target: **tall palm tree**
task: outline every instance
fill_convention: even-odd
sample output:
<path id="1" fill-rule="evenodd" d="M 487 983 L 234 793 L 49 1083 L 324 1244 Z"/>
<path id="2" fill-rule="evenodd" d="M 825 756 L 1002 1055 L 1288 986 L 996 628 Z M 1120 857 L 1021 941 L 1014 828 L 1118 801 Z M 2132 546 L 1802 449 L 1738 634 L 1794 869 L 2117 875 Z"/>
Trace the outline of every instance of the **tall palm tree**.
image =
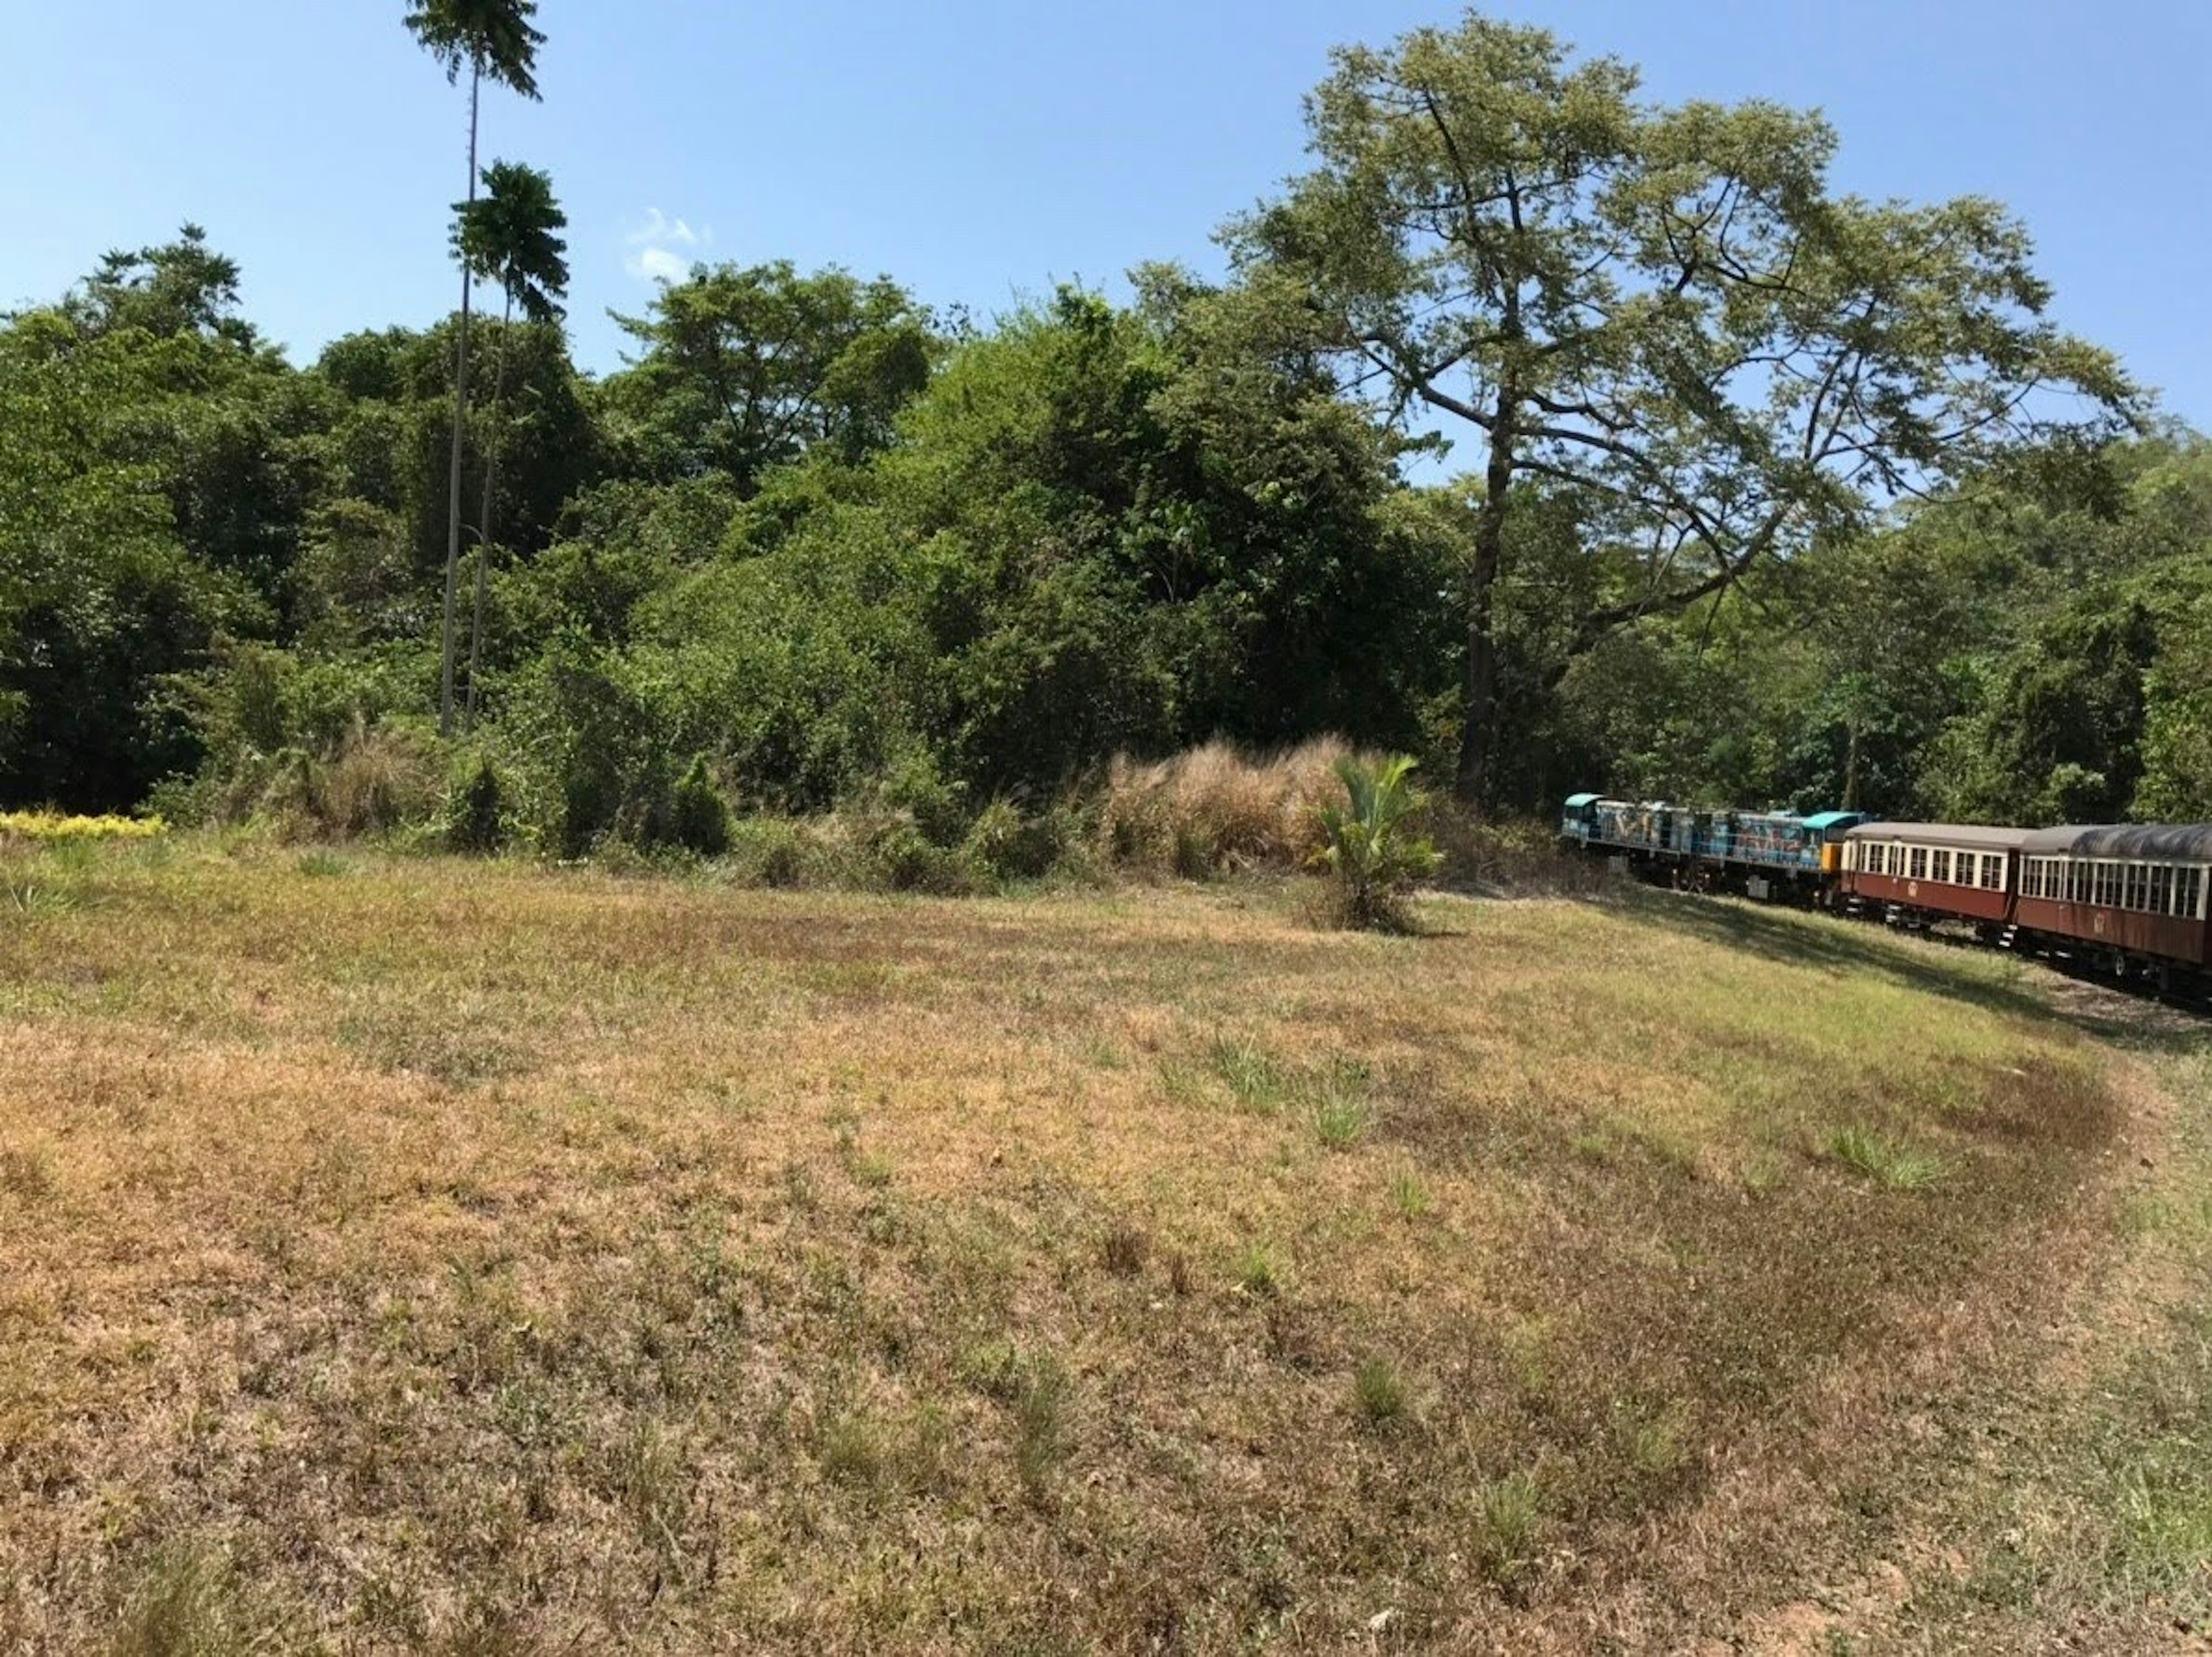
<path id="1" fill-rule="evenodd" d="M 472 275 L 499 285 L 504 301 L 484 464 L 464 725 L 472 730 L 476 713 L 509 341 L 516 308 L 532 324 L 555 324 L 566 314 L 561 304 L 568 282 L 565 240 L 556 234 L 568 224 L 546 173 L 523 164 L 495 161 L 484 170 L 483 196 L 455 206 L 454 250 Z"/>
<path id="2" fill-rule="evenodd" d="M 474 202 L 477 190 L 477 138 L 480 91 L 486 77 L 535 102 L 540 98 L 534 76 L 536 54 L 545 37 L 531 24 L 537 9 L 535 0 L 414 0 L 405 15 L 405 26 L 445 70 L 450 84 L 456 83 L 465 68 L 471 76 L 467 201 Z M 471 306 L 474 274 L 465 264 L 456 357 L 454 416 L 449 472 L 448 528 L 441 657 L 441 733 L 451 735 L 455 671 L 454 629 L 460 545 L 462 479 Z"/>

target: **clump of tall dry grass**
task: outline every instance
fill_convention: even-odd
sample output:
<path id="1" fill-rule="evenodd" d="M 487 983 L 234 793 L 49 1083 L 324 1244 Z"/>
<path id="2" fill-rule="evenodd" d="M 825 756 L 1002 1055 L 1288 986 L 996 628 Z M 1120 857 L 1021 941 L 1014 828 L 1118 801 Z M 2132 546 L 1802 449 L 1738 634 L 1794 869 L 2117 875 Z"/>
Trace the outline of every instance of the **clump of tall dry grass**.
<path id="1" fill-rule="evenodd" d="M 296 747 L 266 755 L 250 751 L 240 758 L 231 774 L 207 792 L 197 816 L 216 827 L 260 822 L 289 841 L 343 840 L 395 832 L 428 821 L 444 798 L 446 776 L 434 740 L 406 729 L 356 723 L 336 744 L 319 752 Z"/>
<path id="2" fill-rule="evenodd" d="M 1342 793 L 1334 767 L 1355 750 L 1340 737 L 1322 737 L 1271 755 L 1250 755 L 1224 741 L 1211 742 L 1163 761 L 1141 762 L 1121 756 L 1111 763 L 1097 808 L 1101 847 L 1109 860 L 1123 866 L 1191 877 L 1259 868 L 1299 868 L 1308 864 L 1322 844 L 1319 806 Z"/>

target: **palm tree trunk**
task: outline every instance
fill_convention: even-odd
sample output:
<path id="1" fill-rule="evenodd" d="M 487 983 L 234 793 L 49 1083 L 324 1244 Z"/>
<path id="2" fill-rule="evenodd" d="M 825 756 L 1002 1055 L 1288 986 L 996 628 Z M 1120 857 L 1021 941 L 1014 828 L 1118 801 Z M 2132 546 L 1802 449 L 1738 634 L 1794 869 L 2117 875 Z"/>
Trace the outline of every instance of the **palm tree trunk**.
<path id="1" fill-rule="evenodd" d="M 441 643 L 441 687 L 440 728 L 441 737 L 452 735 L 455 674 L 455 631 L 462 508 L 462 477 L 468 372 L 468 347 L 473 276 L 464 260 L 462 296 L 458 331 L 453 422 L 449 466 L 448 524 Z M 480 53 L 472 65 L 468 155 L 469 170 L 467 199 L 472 206 L 477 196 L 478 116 L 482 64 Z"/>
<path id="2" fill-rule="evenodd" d="M 490 428 L 486 442 L 485 466 L 479 524 L 479 537 L 463 730 L 472 731 L 475 721 L 488 581 L 488 568 L 492 549 L 491 530 L 501 443 L 504 389 L 508 353 L 508 332 L 512 325 L 513 291 L 507 290 L 502 313 L 502 329 L 498 340 Z"/>

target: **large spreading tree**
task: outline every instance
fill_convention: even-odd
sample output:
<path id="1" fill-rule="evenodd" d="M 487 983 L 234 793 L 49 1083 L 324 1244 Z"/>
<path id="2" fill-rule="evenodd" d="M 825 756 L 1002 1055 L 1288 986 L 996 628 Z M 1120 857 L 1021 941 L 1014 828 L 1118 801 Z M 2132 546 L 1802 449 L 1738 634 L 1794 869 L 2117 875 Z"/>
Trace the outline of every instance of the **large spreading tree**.
<path id="1" fill-rule="evenodd" d="M 539 98 L 535 76 L 536 53 L 545 37 L 532 25 L 536 0 L 416 0 L 405 15 L 406 26 L 445 70 L 450 83 L 456 83 L 465 69 L 470 84 L 467 197 L 462 210 L 476 200 L 478 185 L 477 149 L 480 93 L 486 77 L 533 101 Z M 462 480 L 468 370 L 469 325 L 475 273 L 464 258 L 454 379 L 454 407 L 449 468 L 447 540 L 441 645 L 441 733 L 452 733 L 455 672 L 455 622 L 462 521 Z"/>
<path id="2" fill-rule="evenodd" d="M 1314 168 L 1226 232 L 1249 295 L 1337 358 L 1346 380 L 1400 417 L 1469 442 L 1480 464 L 1466 569 L 1455 589 L 1464 641 L 1457 785 L 1471 798 L 1484 796 L 1497 744 L 1498 596 L 1516 512 L 1540 495 L 1567 493 L 1615 578 L 1577 622 L 1570 648 L 1582 652 L 1639 616 L 1687 608 L 1825 537 L 1855 532 L 1895 499 L 1961 476 L 2005 445 L 2094 434 L 2126 420 L 2134 394 L 2113 359 L 2051 325 L 2025 230 L 1996 203 L 1973 197 L 1928 206 L 1838 194 L 1827 176 L 1836 137 L 1822 118 L 1761 102 L 1660 106 L 1641 100 L 1635 70 L 1610 57 L 1577 60 L 1552 33 L 1469 14 L 1456 28 L 1415 30 L 1388 49 L 1346 48 L 1307 105 Z"/>

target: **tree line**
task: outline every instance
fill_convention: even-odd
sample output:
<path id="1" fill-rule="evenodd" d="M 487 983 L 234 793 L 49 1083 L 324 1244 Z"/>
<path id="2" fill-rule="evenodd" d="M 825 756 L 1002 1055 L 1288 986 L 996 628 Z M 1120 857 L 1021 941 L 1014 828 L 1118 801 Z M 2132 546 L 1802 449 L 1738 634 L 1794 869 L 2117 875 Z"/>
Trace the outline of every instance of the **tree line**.
<path id="1" fill-rule="evenodd" d="M 1654 104 L 1629 65 L 1484 16 L 1340 52 L 1308 103 L 1309 170 L 1223 229 L 1227 276 L 1139 264 L 1126 303 L 1069 287 L 984 324 L 935 310 L 895 280 L 774 262 L 697 267 L 626 318 L 627 365 L 601 378 L 575 369 L 562 329 L 568 252 L 553 179 L 519 161 L 478 166 L 477 113 L 485 83 L 533 98 L 542 36 L 523 0 L 427 0 L 404 20 L 471 101 L 467 188 L 453 222 L 463 303 L 436 325 L 363 330 L 295 366 L 243 313 L 240 270 L 191 225 L 167 245 L 110 253 L 70 292 L 0 324 L 0 803 L 234 814 L 344 750 L 401 756 L 439 801 L 489 775 L 516 829 L 563 851 L 663 832 L 686 775 L 757 810 L 820 811 L 866 795 L 943 814 L 1054 798 L 1118 752 L 1161 753 L 1218 736 L 1265 747 L 1326 731 L 1413 754 L 1486 810 L 1544 810 L 1568 790 L 2016 821 L 2212 814 L 2212 452 L 2155 410 L 2110 355 L 2055 326 L 2025 229 L 1995 202 L 1872 203 L 1835 190 L 1826 121 L 1765 102 Z"/>

